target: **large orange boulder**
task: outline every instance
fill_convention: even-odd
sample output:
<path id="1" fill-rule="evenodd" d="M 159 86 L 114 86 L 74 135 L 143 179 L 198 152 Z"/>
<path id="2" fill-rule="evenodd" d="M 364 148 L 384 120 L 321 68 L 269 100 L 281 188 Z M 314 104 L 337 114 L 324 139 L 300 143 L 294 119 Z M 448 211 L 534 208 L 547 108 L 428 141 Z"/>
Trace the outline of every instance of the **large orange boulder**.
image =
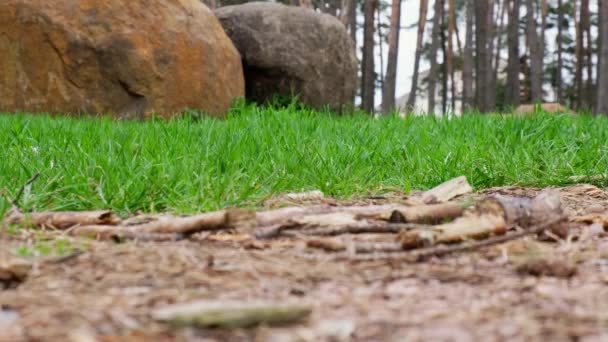
<path id="1" fill-rule="evenodd" d="M 240 56 L 213 13 L 198 0 L 103 0 L 55 0 L 51 1 L 29 0 L 1 0 L 0 8 L 0 111 L 12 111 L 109 114 L 123 118 L 146 118 L 154 113 L 167 117 L 188 108 L 200 110 L 213 115 L 222 116 L 236 98 L 244 96 L 244 80 Z"/>

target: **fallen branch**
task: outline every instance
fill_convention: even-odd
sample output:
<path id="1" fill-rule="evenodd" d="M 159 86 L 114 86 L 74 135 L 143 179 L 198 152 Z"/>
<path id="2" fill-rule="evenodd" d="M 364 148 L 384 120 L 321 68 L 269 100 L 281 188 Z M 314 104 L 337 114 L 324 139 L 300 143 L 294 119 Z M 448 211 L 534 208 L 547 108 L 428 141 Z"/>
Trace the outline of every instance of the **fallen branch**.
<path id="1" fill-rule="evenodd" d="M 462 216 L 463 212 L 463 208 L 457 204 L 453 203 L 442 203 L 440 204 L 422 205 L 418 206 L 404 207 L 397 208 L 393 211 L 388 219 L 391 222 L 416 223 L 423 223 L 430 224 L 439 223 L 446 220 L 450 220 Z"/>
<path id="2" fill-rule="evenodd" d="M 422 228 L 406 231 L 398 235 L 397 239 L 402 245 L 403 249 L 409 249 L 432 246 L 433 245 L 443 243 L 447 244 L 460 242 L 472 239 L 478 240 L 487 238 L 493 235 L 501 235 L 506 233 L 507 227 L 503 218 L 491 215 L 484 215 L 482 216 L 467 216 L 459 218 L 453 222 L 435 226 L 428 228 Z"/>
<path id="3" fill-rule="evenodd" d="M 70 235 L 89 237 L 102 240 L 111 239 L 131 239 L 151 241 L 167 241 L 178 240 L 196 233 L 204 231 L 213 231 L 246 226 L 253 216 L 253 213 L 247 210 L 231 209 L 183 217 L 162 216 L 155 220 L 150 221 L 137 225 L 85 225 L 76 227 L 70 231 Z"/>
<path id="4" fill-rule="evenodd" d="M 559 191 L 553 189 L 549 189 L 543 191 L 534 198 L 518 197 L 509 197 L 500 195 L 488 197 L 477 202 L 475 209 L 477 213 L 481 215 L 493 215 L 503 217 L 508 225 L 518 225 L 524 227 L 532 226 L 556 217 L 560 217 L 563 213 Z"/>
<path id="5" fill-rule="evenodd" d="M 51 212 L 29 213 L 24 214 L 16 208 L 12 208 L 6 215 L 4 219 L 4 224 L 21 226 L 31 228 L 53 229 L 64 230 L 79 225 L 115 225 L 120 223 L 120 218 L 111 211 L 106 210 L 102 211 L 62 212 Z"/>
<path id="6" fill-rule="evenodd" d="M 116 241 L 131 240 L 150 242 L 176 241 L 184 239 L 187 235 L 176 233 L 159 233 L 139 232 L 137 229 L 138 226 L 115 226 L 93 225 L 83 226 L 75 227 L 68 232 L 71 236 L 85 237 L 100 240 L 112 240 Z"/>
<path id="7" fill-rule="evenodd" d="M 176 326 L 214 327 L 219 328 L 243 328 L 256 326 L 261 324 L 274 325 L 280 325 L 297 322 L 304 319 L 312 313 L 312 307 L 306 304 L 292 302 L 248 301 L 221 300 L 211 301 L 203 300 L 189 303 L 172 305 L 152 311 L 152 317 L 157 320 L 167 322 Z"/>
<path id="8" fill-rule="evenodd" d="M 461 216 L 464 210 L 458 205 L 453 203 L 443 203 L 439 204 L 414 206 L 394 205 L 331 207 L 285 208 L 268 212 L 261 212 L 256 214 L 257 223 L 261 227 L 254 234 L 255 238 L 262 239 L 275 238 L 285 231 L 297 229 L 308 235 L 335 235 L 348 233 L 383 232 L 397 232 L 414 226 L 396 226 L 387 224 L 387 220 L 393 223 L 435 223 Z"/>
<path id="9" fill-rule="evenodd" d="M 392 234 L 415 229 L 429 229 L 431 226 L 421 224 L 409 223 L 389 223 L 380 222 L 376 223 L 366 224 L 361 225 L 337 227 L 321 228 L 306 230 L 299 232 L 303 235 L 336 236 L 344 234 L 365 234 L 369 233 L 376 234 Z"/>
<path id="10" fill-rule="evenodd" d="M 401 251 L 393 253 L 379 253 L 368 255 L 341 256 L 337 258 L 357 261 L 371 261 L 389 259 L 396 259 L 414 262 L 421 261 L 430 257 L 435 257 L 474 250 L 518 239 L 527 236 L 542 233 L 543 231 L 563 222 L 568 218 L 564 216 L 560 216 L 545 223 L 521 231 L 499 236 L 495 236 L 484 240 L 479 240 L 467 242 L 455 245 L 441 245 L 409 251 Z"/>

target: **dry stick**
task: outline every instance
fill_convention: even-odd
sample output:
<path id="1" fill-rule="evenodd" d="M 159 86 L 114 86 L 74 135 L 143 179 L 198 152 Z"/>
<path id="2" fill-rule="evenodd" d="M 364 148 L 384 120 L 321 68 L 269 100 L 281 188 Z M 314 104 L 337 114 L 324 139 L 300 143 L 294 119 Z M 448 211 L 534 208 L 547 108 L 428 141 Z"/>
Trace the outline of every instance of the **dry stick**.
<path id="1" fill-rule="evenodd" d="M 193 234 L 204 231 L 215 231 L 225 229 L 232 229 L 248 222 L 252 216 L 251 212 L 244 210 L 223 210 L 183 217 L 167 217 L 137 225 L 113 225 L 95 224 L 79 226 L 70 231 L 70 235 L 81 236 L 85 236 L 100 239 L 132 239 L 150 241 L 158 241 L 177 240 L 185 238 Z"/>
<path id="2" fill-rule="evenodd" d="M 409 206 L 396 204 L 372 206 L 326 207 L 317 207 L 303 208 L 299 207 L 287 208 L 265 212 L 256 213 L 258 225 L 263 227 L 255 232 L 254 236 L 259 239 L 267 239 L 279 237 L 284 231 L 301 228 L 305 226 L 299 223 L 298 219 L 323 215 L 343 213 L 349 213 L 362 220 L 366 219 L 378 221 L 405 222 L 410 224 L 440 222 L 445 219 L 458 217 L 462 215 L 463 209 L 455 203 L 442 203 L 429 205 Z M 346 225 L 342 227 L 335 227 L 318 228 L 319 232 L 323 229 L 328 232 L 319 235 L 335 235 L 347 233 L 350 231 L 355 232 L 360 229 L 363 234 L 367 228 L 357 228 L 359 226 Z M 405 226 L 394 226 L 386 229 L 388 233 L 417 227 Z M 371 232 L 379 232 L 382 228 L 370 226 Z M 337 232 L 332 233 L 333 229 Z"/>
<path id="3" fill-rule="evenodd" d="M 566 220 L 567 216 L 562 216 L 546 223 L 537 225 L 522 231 L 510 234 L 492 237 L 485 240 L 469 242 L 451 246 L 445 246 L 445 245 L 404 252 L 373 254 L 375 255 L 344 256 L 338 258 L 357 261 L 370 261 L 386 259 L 403 259 L 409 261 L 420 261 L 429 257 L 445 255 L 473 250 L 514 240 L 530 235 L 538 234 L 554 225 Z"/>
<path id="4" fill-rule="evenodd" d="M 190 236 L 186 234 L 172 233 L 137 233 L 129 232 L 127 233 L 120 233 L 111 237 L 118 242 L 125 240 L 131 240 L 143 242 L 173 242 L 183 240 Z"/>
<path id="5" fill-rule="evenodd" d="M 41 212 L 24 214 L 20 212 L 14 211 L 10 213 L 5 217 L 5 221 L 9 224 L 17 224 L 22 226 L 26 226 L 34 228 L 46 228 L 63 230 L 82 225 L 116 225 L 120 223 L 120 218 L 115 215 L 112 211 L 104 210 L 99 211 L 63 212 Z"/>
<path id="6" fill-rule="evenodd" d="M 101 240 L 114 240 L 118 242 L 125 240 L 133 240 L 147 242 L 177 241 L 186 238 L 188 234 L 162 232 L 158 233 L 152 232 L 140 232 L 136 230 L 137 226 L 120 226 L 98 225 L 89 225 L 85 226 L 76 226 L 66 232 L 73 236 L 86 237 Z"/>
<path id="7" fill-rule="evenodd" d="M 363 234 L 370 233 L 385 234 L 398 233 L 404 231 L 416 229 L 431 229 L 432 226 L 422 224 L 408 223 L 376 223 L 367 225 L 321 228 L 312 229 L 308 230 L 304 230 L 300 232 L 303 235 L 335 236 L 345 234 Z"/>

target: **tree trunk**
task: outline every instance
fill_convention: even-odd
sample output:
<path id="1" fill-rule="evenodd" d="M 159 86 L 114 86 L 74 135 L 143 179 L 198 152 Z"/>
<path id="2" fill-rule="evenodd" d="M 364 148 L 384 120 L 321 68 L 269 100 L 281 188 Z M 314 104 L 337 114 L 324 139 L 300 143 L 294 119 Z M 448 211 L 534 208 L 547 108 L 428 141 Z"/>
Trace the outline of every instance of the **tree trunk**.
<path id="1" fill-rule="evenodd" d="M 500 53 L 502 49 L 502 37 L 504 29 L 504 21 L 506 5 L 508 0 L 497 1 L 497 14 L 495 19 L 491 22 L 497 25 L 493 25 L 494 31 L 490 52 L 492 53 L 492 70 L 491 70 L 489 83 L 491 91 L 489 93 L 489 97 L 488 101 L 491 108 L 496 108 L 497 83 L 500 59 Z"/>
<path id="2" fill-rule="evenodd" d="M 492 65 L 494 69 L 492 74 L 496 74 L 498 72 L 500 60 L 500 52 L 502 49 L 501 42 L 502 44 L 502 38 L 504 31 L 504 24 L 505 16 L 507 13 L 508 0 L 503 0 L 498 2 L 497 9 L 498 7 L 497 16 L 494 22 L 498 24 L 495 28 L 495 39 L 496 43 L 494 47 L 495 47 L 493 64 Z"/>
<path id="3" fill-rule="evenodd" d="M 537 25 L 535 15 L 534 0 L 526 0 L 527 18 L 527 36 L 530 53 L 530 84 L 531 102 L 536 103 L 542 102 L 542 88 L 543 62 L 542 49 L 540 40 L 537 29 Z"/>
<path id="4" fill-rule="evenodd" d="M 354 5 L 354 0 L 342 0 L 342 4 L 340 14 L 340 19 L 344 26 L 348 29 L 350 28 L 350 23 L 351 17 L 350 12 L 351 14 L 351 9 Z"/>
<path id="5" fill-rule="evenodd" d="M 383 102 L 382 100 L 383 107 L 382 109 L 385 114 L 395 109 L 395 98 L 396 80 L 398 56 L 399 41 L 401 8 L 401 0 L 393 0 L 391 10 L 391 19 L 388 40 L 388 53 L 387 68 L 383 92 Z"/>
<path id="6" fill-rule="evenodd" d="M 583 79 L 583 75 L 582 71 L 584 62 L 583 61 L 583 36 L 581 28 L 580 22 L 577 11 L 577 1 L 573 1 L 573 16 L 575 23 L 574 23 L 576 34 L 576 45 L 575 50 L 576 56 L 575 79 L 575 87 L 577 95 L 576 98 L 576 104 L 575 109 L 581 109 L 584 105 L 583 97 L 584 95 Z"/>
<path id="7" fill-rule="evenodd" d="M 473 43 L 474 35 L 473 29 L 474 15 L 474 0 L 466 0 L 466 34 L 463 61 L 463 91 L 462 108 L 463 112 L 469 110 L 474 107 L 473 78 L 473 49 L 474 41 Z"/>
<path id="8" fill-rule="evenodd" d="M 382 47 L 384 43 L 385 39 L 382 29 L 381 14 L 381 10 L 379 4 L 379 0 L 378 0 L 376 8 L 376 28 L 377 36 L 379 47 L 379 64 L 380 62 L 379 68 L 380 72 L 379 77 L 380 89 L 382 90 L 384 87 L 384 55 Z"/>
<path id="9" fill-rule="evenodd" d="M 358 8 L 357 4 L 355 0 L 351 0 L 353 1 L 353 3 L 350 9 L 350 32 L 351 38 L 353 41 L 355 45 L 355 49 L 356 49 L 357 43 L 357 28 L 358 30 L 357 23 L 357 8 Z"/>
<path id="10" fill-rule="evenodd" d="M 544 58 L 546 47 L 546 27 L 547 23 L 546 20 L 548 16 L 548 7 L 547 0 L 541 0 L 541 15 L 540 42 L 541 54 Z"/>
<path id="11" fill-rule="evenodd" d="M 585 88 L 585 102 L 590 110 L 595 104 L 593 93 L 593 51 L 591 31 L 591 13 L 589 8 L 590 2 L 589 0 L 583 0 L 581 8 L 581 25 L 584 31 L 585 37 L 586 39 L 584 43 L 585 45 L 585 63 L 587 74 Z"/>
<path id="12" fill-rule="evenodd" d="M 557 46 L 557 59 L 556 82 L 556 102 L 563 103 L 563 81 L 562 77 L 563 59 L 563 29 L 564 17 L 563 0 L 558 0 L 558 16 L 556 44 Z"/>
<path id="13" fill-rule="evenodd" d="M 599 44 L 598 67 L 598 86 L 597 88 L 598 92 L 596 108 L 596 113 L 599 114 L 608 115 L 608 1 L 602 0 L 599 5 L 600 9 L 599 32 Z"/>
<path id="14" fill-rule="evenodd" d="M 448 37 L 447 60 L 447 72 L 451 80 L 451 85 L 450 89 L 451 95 L 451 102 L 450 102 L 452 111 L 455 111 L 456 101 L 456 93 L 454 73 L 454 48 L 453 44 L 455 28 L 455 0 L 449 0 L 448 25 Z"/>
<path id="15" fill-rule="evenodd" d="M 444 28 L 446 27 L 445 16 L 445 4 L 444 0 L 441 0 L 442 5 L 441 18 L 441 24 L 440 37 L 442 56 L 443 63 L 441 65 L 441 75 L 442 87 L 441 91 L 442 109 L 442 115 L 445 115 L 447 113 L 448 93 L 448 88 L 449 76 L 447 68 L 446 58 L 447 54 L 447 39 Z"/>
<path id="16" fill-rule="evenodd" d="M 489 91 L 495 91 L 490 89 L 488 84 L 491 68 L 491 54 L 489 53 L 488 34 L 490 31 L 491 25 L 489 13 L 490 0 L 475 0 L 476 33 L 476 102 L 478 110 L 485 113 L 491 110 L 488 100 Z"/>
<path id="17" fill-rule="evenodd" d="M 437 77 L 438 73 L 437 52 L 439 50 L 440 38 L 440 19 L 442 15 L 443 0 L 435 0 L 434 13 L 432 32 L 431 44 L 429 56 L 430 62 L 431 64 L 428 79 L 428 106 L 427 113 L 434 113 L 435 108 L 436 88 Z"/>
<path id="18" fill-rule="evenodd" d="M 375 74 L 374 71 L 374 28 L 375 0 L 364 0 L 363 6 L 364 16 L 364 33 L 362 66 L 362 109 L 373 114 L 374 106 Z"/>
<path id="19" fill-rule="evenodd" d="M 513 107 L 518 107 L 520 104 L 520 71 L 519 48 L 519 31 L 520 5 L 520 0 L 510 0 L 511 6 L 509 12 L 508 43 L 508 56 L 507 79 L 505 98 L 505 105 Z"/>
<path id="20" fill-rule="evenodd" d="M 421 55 L 423 47 L 424 31 L 426 24 L 426 19 L 428 8 L 428 0 L 420 0 L 420 2 L 417 37 L 414 66 L 411 87 L 406 106 L 406 111 L 414 110 L 416 99 L 416 94 L 418 86 L 419 70 Z"/>

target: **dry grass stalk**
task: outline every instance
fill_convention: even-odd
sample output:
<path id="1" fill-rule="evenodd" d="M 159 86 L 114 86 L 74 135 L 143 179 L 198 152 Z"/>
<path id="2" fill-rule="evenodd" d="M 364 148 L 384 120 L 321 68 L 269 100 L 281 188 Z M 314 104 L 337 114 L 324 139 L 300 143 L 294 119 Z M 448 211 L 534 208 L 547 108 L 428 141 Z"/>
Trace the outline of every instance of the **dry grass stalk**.
<path id="1" fill-rule="evenodd" d="M 490 246 L 499 244 L 518 239 L 531 235 L 540 234 L 545 230 L 562 223 L 566 220 L 566 216 L 561 216 L 548 221 L 544 224 L 540 224 L 518 232 L 495 236 L 482 240 L 475 240 L 453 245 L 440 245 L 413 250 L 405 251 L 401 251 L 393 253 L 377 253 L 369 255 L 363 255 L 347 256 L 346 259 L 356 261 L 371 261 L 389 259 L 396 259 L 414 262 L 421 261 L 431 257 L 436 257 L 445 255 L 470 251 Z M 341 258 L 345 258 L 343 255 Z"/>

